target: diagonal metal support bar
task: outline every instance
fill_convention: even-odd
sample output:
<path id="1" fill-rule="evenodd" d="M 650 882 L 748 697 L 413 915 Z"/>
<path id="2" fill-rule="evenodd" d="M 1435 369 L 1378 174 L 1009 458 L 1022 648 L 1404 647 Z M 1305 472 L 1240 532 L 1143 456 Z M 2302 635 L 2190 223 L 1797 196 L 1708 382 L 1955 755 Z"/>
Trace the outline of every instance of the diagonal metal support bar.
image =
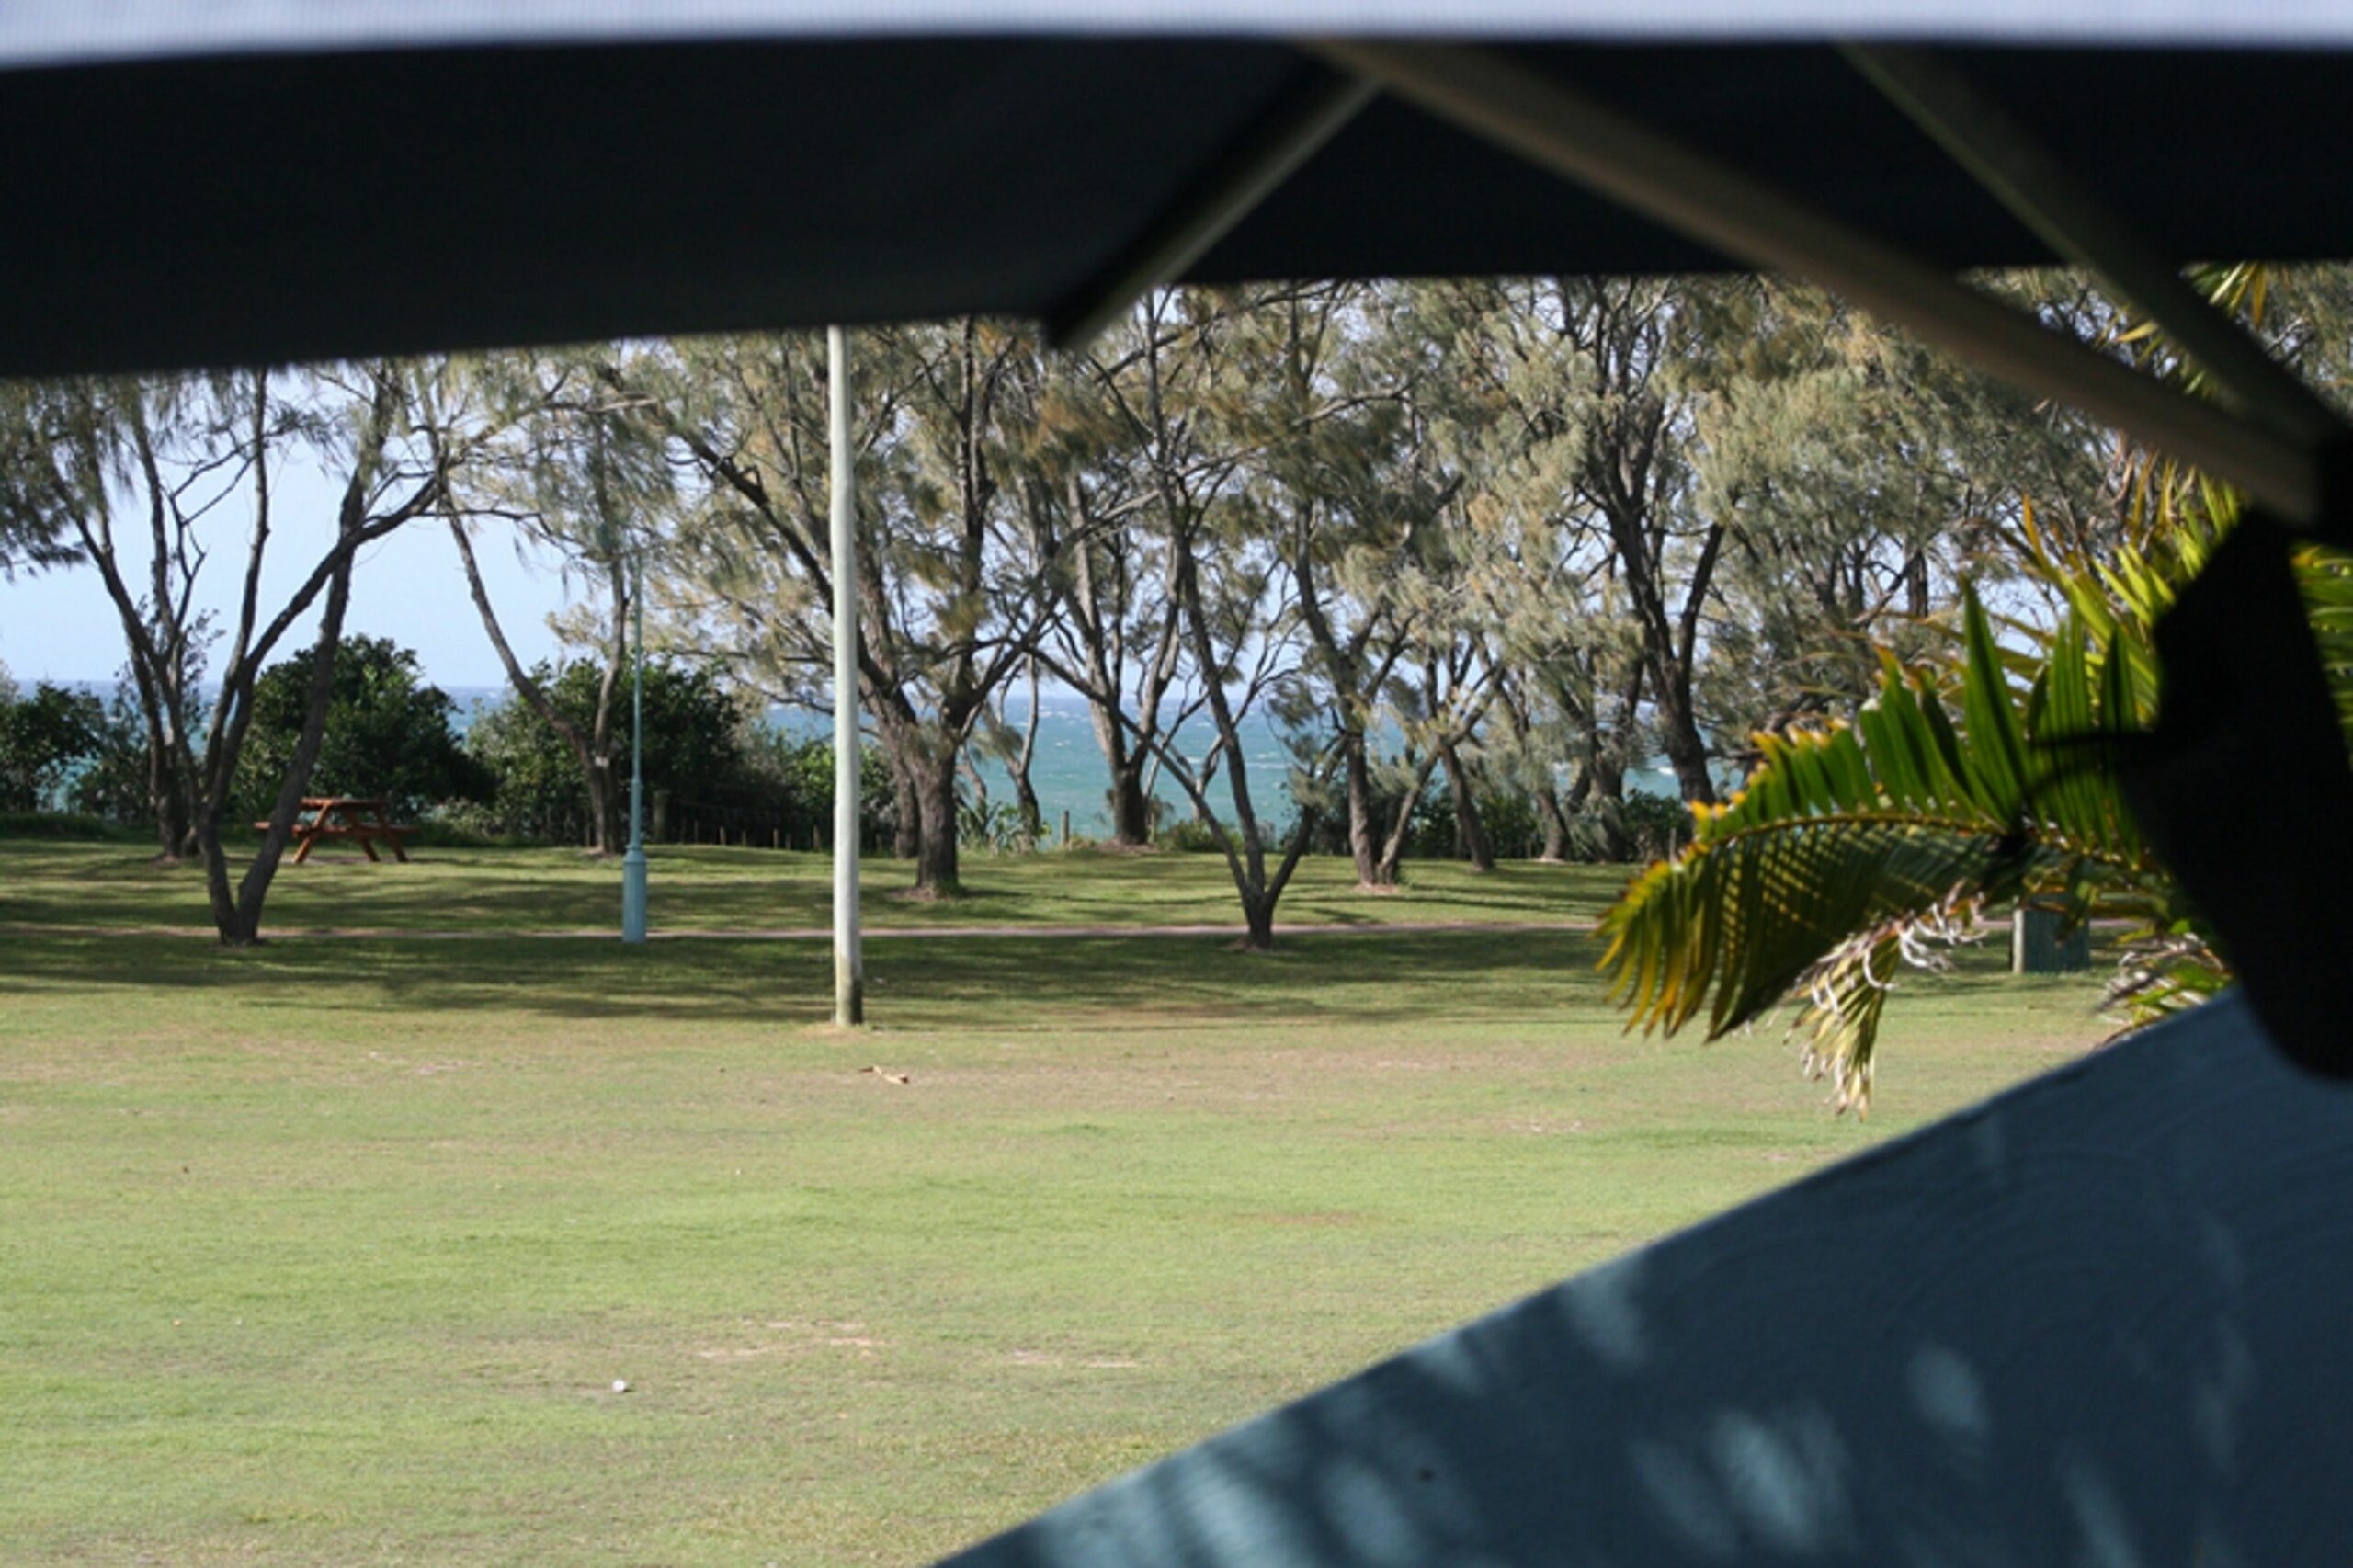
<path id="1" fill-rule="evenodd" d="M 2021 388 L 2062 400 L 2233 484 L 2294 523 L 2316 525 L 2323 506 L 2323 460 L 2310 444 L 2165 385 L 1968 287 L 1936 267 L 1587 97 L 1560 82 L 1487 48 L 1351 39 L 1307 40 L 1302 47 L 1448 121 L 1735 258 L 1815 281 Z"/>
<path id="2" fill-rule="evenodd" d="M 2164 256 L 2063 165 L 2006 110 L 1984 95 L 1951 63 L 1924 48 L 1846 46 L 1841 50 L 1854 66 L 2055 252 L 2101 276 L 2204 369 L 2227 398 L 2251 417 L 2308 442 L 2339 441 L 2353 433 L 2301 378 L 2273 358 L 2226 313 L 2210 303 Z"/>
<path id="3" fill-rule="evenodd" d="M 1099 274 L 1058 305 L 1045 319 L 1047 341 L 1064 351 L 1083 348 L 1146 292 L 1175 280 L 1280 186 L 1377 96 L 1378 86 L 1352 72 L 1332 76 L 1319 72 L 1313 81 L 1296 87 L 1207 166 L 1170 206 Z"/>

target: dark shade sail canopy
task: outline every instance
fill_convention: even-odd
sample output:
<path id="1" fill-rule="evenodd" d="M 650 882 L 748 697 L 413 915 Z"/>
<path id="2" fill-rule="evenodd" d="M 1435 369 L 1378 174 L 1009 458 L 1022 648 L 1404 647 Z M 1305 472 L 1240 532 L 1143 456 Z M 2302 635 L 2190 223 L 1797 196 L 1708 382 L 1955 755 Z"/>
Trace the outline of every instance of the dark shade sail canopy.
<path id="1" fill-rule="evenodd" d="M 989 312 L 1043 318 L 1063 309 L 1222 158 L 1335 76 L 1289 37 L 1483 30 L 1506 52 L 1944 267 L 2040 262 L 2051 253 L 1824 42 L 1840 27 L 1955 41 L 1954 59 L 2172 257 L 2323 258 L 2353 253 L 2352 15 L 2335 7 L 2136 6 L 2129 27 L 2100 5 L 1574 4 L 847 5 L 75 5 L 25 0 L 0 16 L 0 374 L 94 371 Z M 1389 97 L 1379 97 L 1188 269 L 1193 279 L 1678 270 L 1724 265 L 1715 254 Z"/>

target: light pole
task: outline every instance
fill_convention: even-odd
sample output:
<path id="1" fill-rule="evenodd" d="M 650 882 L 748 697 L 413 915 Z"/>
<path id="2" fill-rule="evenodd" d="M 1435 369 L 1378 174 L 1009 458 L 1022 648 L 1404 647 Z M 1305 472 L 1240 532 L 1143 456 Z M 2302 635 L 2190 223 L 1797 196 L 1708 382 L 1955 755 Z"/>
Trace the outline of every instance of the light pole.
<path id="1" fill-rule="evenodd" d="M 648 868 L 642 835 L 642 709 L 644 661 L 642 618 L 643 577 L 642 550 L 634 553 L 634 590 L 632 601 L 634 653 L 632 681 L 632 748 L 630 795 L 630 837 L 623 863 L 622 941 L 640 945 L 647 940 Z"/>
<path id="2" fill-rule="evenodd" d="M 835 802 L 834 860 L 834 939 L 836 1027 L 850 1028 L 863 1023 L 862 951 L 859 921 L 859 765 L 855 473 L 851 436 L 848 348 L 846 330 L 835 326 L 828 331 L 831 470 L 830 546 L 833 594 Z"/>

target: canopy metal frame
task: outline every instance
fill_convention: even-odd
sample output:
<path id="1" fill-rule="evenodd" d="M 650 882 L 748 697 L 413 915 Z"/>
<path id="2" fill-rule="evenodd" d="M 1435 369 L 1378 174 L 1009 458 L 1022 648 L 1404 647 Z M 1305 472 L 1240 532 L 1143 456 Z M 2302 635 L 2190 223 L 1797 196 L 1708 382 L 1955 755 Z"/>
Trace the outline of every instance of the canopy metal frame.
<path id="1" fill-rule="evenodd" d="M 1379 95 L 1375 83 L 1350 74 L 1333 75 L 1318 70 L 1194 176 L 1176 199 L 1101 272 L 1059 304 L 1043 322 L 1048 341 L 1060 349 L 1081 350 L 1146 292 L 1184 275 L 1242 220 L 1277 190 Z"/>
<path id="2" fill-rule="evenodd" d="M 2196 397 L 2034 320 L 1921 259 L 1733 167 L 1495 50 L 1475 46 L 1349 39 L 1307 40 L 1302 46 L 1335 66 L 1370 80 L 1439 119 L 1740 261 L 1817 282 L 2024 390 L 2065 402 L 2237 487 L 2293 527 L 2323 534 L 2335 525 L 2337 459 L 2351 432 L 2308 388 L 2192 290 L 2176 269 L 2038 147 L 2029 136 L 1927 51 L 1849 48 L 1848 58 L 1899 108 L 1936 138 L 1980 184 L 2066 257 L 2087 266 L 2169 332 L 2226 392 L 2231 406 Z"/>
<path id="3" fill-rule="evenodd" d="M 2346 435 L 2341 420 L 2302 379 L 2266 352 L 2238 324 L 2198 292 L 2171 263 L 1961 73 L 1929 50 L 1848 45 L 1841 51 L 1895 106 L 1948 152 L 1975 180 L 2058 254 L 2099 276 L 2206 371 L 2222 395 L 2249 418 L 2316 445 L 2327 445 Z"/>
<path id="4" fill-rule="evenodd" d="M 2339 526 L 2336 501 L 2353 431 L 2289 369 L 2279 364 L 2010 118 L 1930 50 L 1847 45 L 1846 56 L 1895 106 L 1938 142 L 1973 179 L 2062 256 L 2094 271 L 2204 369 L 2224 401 L 2206 401 L 2028 316 L 1928 262 L 1663 133 L 1489 46 L 1351 38 L 1299 40 L 1301 49 L 1341 73 L 1341 84 L 1305 92 L 1210 169 L 1101 277 L 1074 297 L 1047 324 L 1058 346 L 1081 347 L 1145 291 L 1170 284 L 1350 120 L 1378 87 L 1446 122 L 1737 260 L 1821 284 L 2034 395 L 2063 401 L 2235 486 L 2290 526 L 2324 535 Z"/>

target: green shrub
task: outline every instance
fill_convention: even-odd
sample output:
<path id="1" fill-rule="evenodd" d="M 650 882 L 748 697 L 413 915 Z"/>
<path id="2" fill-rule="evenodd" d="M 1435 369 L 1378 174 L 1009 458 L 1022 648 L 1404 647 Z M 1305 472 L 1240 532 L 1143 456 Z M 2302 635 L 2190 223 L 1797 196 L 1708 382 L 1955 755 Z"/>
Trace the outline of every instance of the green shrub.
<path id="1" fill-rule="evenodd" d="M 105 709 L 97 734 L 96 753 L 76 772 L 67 792 L 67 806 L 74 812 L 96 816 L 110 824 L 153 829 L 154 802 L 151 800 L 146 724 L 125 670 Z"/>
<path id="2" fill-rule="evenodd" d="M 420 816 L 415 823 L 411 846 L 447 849 L 482 849 L 528 846 L 529 842 L 497 831 L 494 819 L 481 802 L 454 802 L 437 807 Z"/>
<path id="3" fill-rule="evenodd" d="M 1641 863 L 1666 858 L 1691 839 L 1692 823 L 1689 808 L 1677 796 L 1631 792 L 1620 802 L 1591 801 L 1571 820 L 1569 858 L 1581 861 Z M 1622 852 L 1610 854 L 1610 829 L 1614 824 Z"/>
<path id="4" fill-rule="evenodd" d="M 1532 858 L 1542 851 L 1543 830 L 1532 799 L 1523 792 L 1508 791 L 1482 792 L 1477 800 L 1483 828 L 1497 858 Z"/>
<path id="5" fill-rule="evenodd" d="M 488 776 L 461 746 L 450 724 L 456 706 L 441 689 L 424 682 L 416 653 L 384 638 L 347 637 L 335 653 L 326 725 L 306 793 L 385 800 L 396 819 L 408 820 L 438 801 L 484 797 L 491 790 Z M 262 672 L 254 687 L 251 722 L 242 749 L 231 806 L 234 819 L 251 822 L 272 810 L 295 752 L 308 708 L 314 649 L 304 648 Z"/>
<path id="6" fill-rule="evenodd" d="M 1222 853 L 1222 847 L 1214 828 L 1196 817 L 1185 817 L 1160 830 L 1154 840 L 1161 847 L 1176 853 Z"/>
<path id="7" fill-rule="evenodd" d="M 111 823 L 93 814 L 78 812 L 0 812 L 0 839 L 40 839 L 90 842 L 132 842 L 148 838 L 136 829 Z"/>
<path id="8" fill-rule="evenodd" d="M 561 733 L 517 693 L 477 715 L 466 736 L 466 749 L 487 777 L 489 820 L 476 825 L 493 835 L 541 843 L 580 845 L 591 839 L 587 786 L 575 754 Z M 739 700 L 706 670 L 655 658 L 645 664 L 643 772 L 649 802 L 665 796 L 679 818 L 735 781 L 743 771 L 743 712 Z M 603 671 L 591 662 L 576 659 L 557 671 L 543 664 L 533 674 L 563 717 L 584 731 L 591 729 Z M 631 715 L 630 685 L 626 674 L 618 688 L 609 722 L 626 811 Z"/>
<path id="9" fill-rule="evenodd" d="M 43 682 L 30 697 L 0 703 L 0 811 L 41 812 L 61 803 L 74 769 L 94 758 L 101 746 L 106 715 L 98 698 Z"/>
<path id="10" fill-rule="evenodd" d="M 742 771 L 734 781 L 717 792 L 728 806 L 779 830 L 789 848 L 832 841 L 835 752 L 830 739 L 817 736 L 796 738 L 762 722 L 746 724 Z M 860 750 L 860 836 L 863 848 L 880 848 L 892 843 L 897 822 L 896 799 L 887 762 L 874 746 Z"/>
<path id="11" fill-rule="evenodd" d="M 984 808 L 974 802 L 959 802 L 958 824 L 960 844 L 978 847 L 992 855 L 1033 853 L 1039 846 L 1016 802 L 999 801 Z"/>

